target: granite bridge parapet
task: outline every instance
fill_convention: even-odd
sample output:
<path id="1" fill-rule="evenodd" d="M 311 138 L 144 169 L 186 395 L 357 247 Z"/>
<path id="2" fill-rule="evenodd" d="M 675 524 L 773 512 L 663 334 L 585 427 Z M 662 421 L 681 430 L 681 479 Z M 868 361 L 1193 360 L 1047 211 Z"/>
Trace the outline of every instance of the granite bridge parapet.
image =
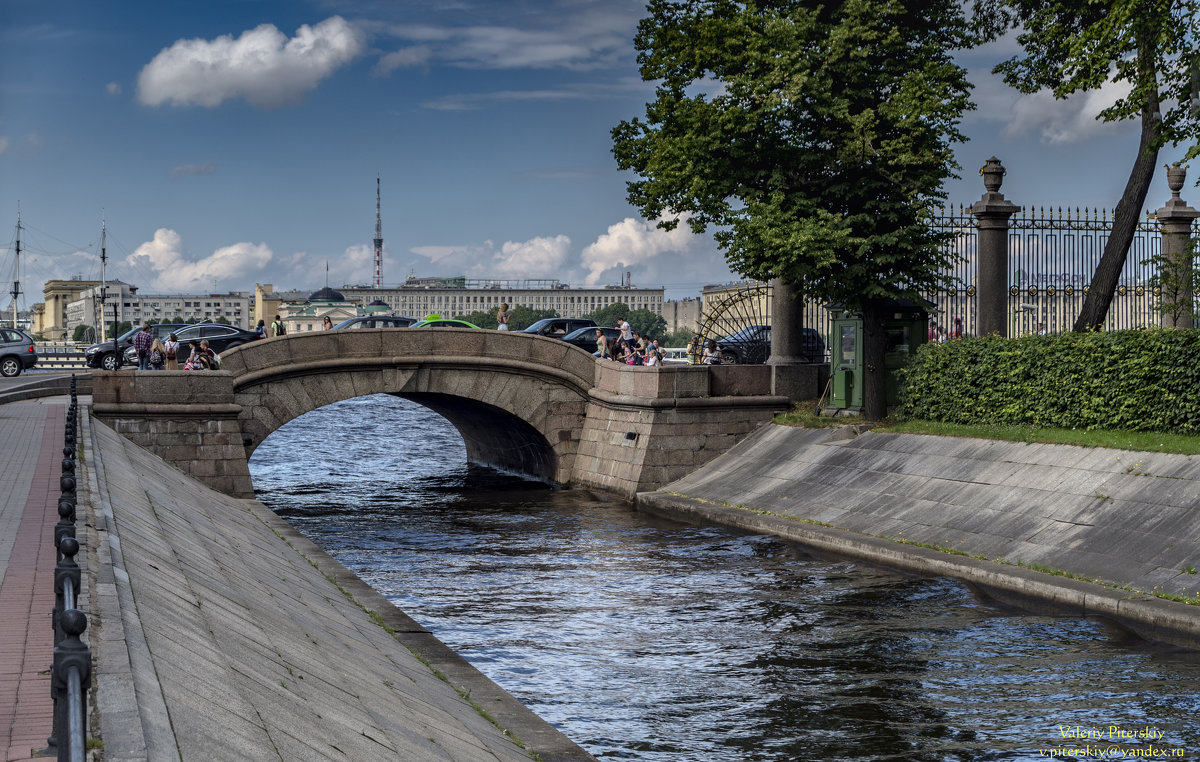
<path id="1" fill-rule="evenodd" d="M 599 488 L 626 498 L 661 487 L 707 463 L 788 406 L 788 398 L 771 394 L 771 369 L 767 366 L 694 366 L 638 367 L 597 360 L 585 351 L 556 339 L 515 333 L 464 329 L 378 329 L 297 334 L 254 342 L 225 353 L 221 372 L 123 370 L 93 373 L 93 414 L 127 437 L 214 489 L 236 497 L 253 497 L 247 459 L 268 435 L 290 420 L 333 402 L 371 394 L 392 394 L 424 405 L 450 420 L 463 436 L 469 460 L 566 486 Z"/>

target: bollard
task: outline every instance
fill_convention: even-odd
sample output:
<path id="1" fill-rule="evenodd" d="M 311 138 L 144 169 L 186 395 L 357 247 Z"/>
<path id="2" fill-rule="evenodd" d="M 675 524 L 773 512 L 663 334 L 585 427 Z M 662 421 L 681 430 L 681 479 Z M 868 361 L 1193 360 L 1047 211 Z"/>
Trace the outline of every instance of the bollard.
<path id="1" fill-rule="evenodd" d="M 61 544 L 64 537 L 69 537 L 73 539 L 76 537 L 76 530 L 75 525 L 76 521 L 75 506 L 69 502 L 61 499 L 58 505 L 58 512 L 61 519 L 56 524 L 54 530 L 54 545 L 59 551 L 59 558 L 62 558 Z"/>
<path id="2" fill-rule="evenodd" d="M 74 558 L 79 549 L 79 542 L 73 537 L 68 536 L 61 539 L 58 544 L 61 557 L 55 568 L 55 606 L 52 617 L 55 646 L 65 638 L 62 625 L 63 612 L 76 608 L 76 597 L 81 581 L 81 570 Z"/>
<path id="3" fill-rule="evenodd" d="M 63 474 L 60 478 L 60 487 L 61 493 L 60 500 L 66 499 L 70 501 L 73 506 L 77 503 L 76 494 L 76 480 L 72 474 Z"/>
<path id="4" fill-rule="evenodd" d="M 90 679 L 91 661 L 90 649 L 78 638 L 86 629 L 87 619 L 84 613 L 73 608 L 63 612 L 61 619 L 62 627 L 66 634 L 62 642 L 55 646 L 53 663 L 51 669 L 51 692 L 54 703 L 54 719 L 51 736 L 48 740 L 50 746 L 57 747 L 58 760 L 84 760 L 87 727 L 86 718 L 87 703 L 86 695 Z"/>

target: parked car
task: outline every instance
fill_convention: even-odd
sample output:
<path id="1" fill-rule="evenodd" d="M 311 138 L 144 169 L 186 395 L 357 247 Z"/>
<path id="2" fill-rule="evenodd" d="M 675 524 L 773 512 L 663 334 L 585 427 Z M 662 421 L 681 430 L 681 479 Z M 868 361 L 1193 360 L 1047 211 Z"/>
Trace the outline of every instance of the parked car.
<path id="1" fill-rule="evenodd" d="M 539 320 L 521 332 L 535 334 L 551 337 L 561 338 L 581 328 L 597 326 L 593 320 L 585 318 L 561 318 L 557 317 Z"/>
<path id="2" fill-rule="evenodd" d="M 23 371 L 34 367 L 38 359 L 35 342 L 33 338 L 19 329 L 11 328 L 0 328 L 0 375 L 7 377 L 16 377 Z"/>
<path id="3" fill-rule="evenodd" d="M 561 339 L 592 353 L 596 352 L 596 338 L 595 334 L 596 326 L 576 329 Z M 601 329 L 608 342 L 610 348 L 614 346 L 614 342 L 621 336 L 620 328 L 602 327 Z"/>
<path id="4" fill-rule="evenodd" d="M 762 364 L 770 357 L 771 343 L 771 325 L 751 325 L 718 341 L 722 364 Z M 804 327 L 801 352 L 805 361 L 811 363 L 820 363 L 825 361 L 825 344 L 819 333 L 815 329 Z"/>
<path id="5" fill-rule="evenodd" d="M 418 322 L 418 318 L 398 315 L 370 315 L 350 318 L 333 326 L 333 330 L 352 329 L 381 328 L 407 328 Z"/>
<path id="6" fill-rule="evenodd" d="M 183 327 L 166 333 L 174 332 L 180 344 L 179 355 L 181 364 L 190 351 L 190 343 L 194 342 L 198 345 L 201 340 L 207 340 L 211 349 L 218 355 L 227 350 L 244 344 L 259 338 L 257 331 L 240 329 L 234 326 L 215 323 L 202 323 Z M 137 364 L 137 358 L 131 346 L 124 354 L 126 364 Z"/>
<path id="7" fill-rule="evenodd" d="M 432 327 L 450 327 L 479 329 L 479 326 L 462 319 L 450 318 L 442 318 L 438 316 L 429 316 L 411 327 L 415 328 Z"/>
<path id="8" fill-rule="evenodd" d="M 86 364 L 92 368 L 101 368 L 105 370 L 117 370 L 117 355 L 114 351 L 114 340 L 108 341 L 91 345 L 84 351 Z M 141 326 L 136 326 L 116 339 L 116 344 L 124 363 L 128 364 L 131 352 L 133 339 L 137 332 L 141 330 Z M 190 325 L 185 323 L 164 323 L 151 325 L 151 332 L 154 337 L 165 340 L 170 333 L 178 331 Z M 137 364 L 136 354 L 132 354 L 132 364 Z"/>

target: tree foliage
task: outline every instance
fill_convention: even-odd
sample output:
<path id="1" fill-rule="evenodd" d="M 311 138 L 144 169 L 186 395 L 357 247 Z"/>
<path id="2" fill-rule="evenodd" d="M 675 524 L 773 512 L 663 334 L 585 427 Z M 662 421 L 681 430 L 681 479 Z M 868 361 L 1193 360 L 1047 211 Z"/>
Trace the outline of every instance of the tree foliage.
<path id="1" fill-rule="evenodd" d="M 657 82 L 656 100 L 648 105 L 645 116 L 620 123 L 613 131 L 614 154 L 620 167 L 639 174 L 628 186 L 628 200 L 666 229 L 685 221 L 698 233 L 712 226 L 733 270 L 764 281 L 779 276 L 811 296 L 862 308 L 867 319 L 867 416 L 883 416 L 882 371 L 882 299 L 913 296 L 945 284 L 950 255 L 928 223 L 929 209 L 944 198 L 942 184 L 956 169 L 951 143 L 964 140 L 957 126 L 969 104 L 966 72 L 951 59 L 952 51 L 971 42 L 971 31 L 960 4 L 954 1 L 838 0 L 824 4 L 785 0 L 740 3 L 727 0 L 651 0 L 635 39 L 643 79 Z"/>
<path id="2" fill-rule="evenodd" d="M 535 309 L 517 305 L 509 308 L 509 330 L 518 331 L 528 327 L 538 320 L 549 317 L 558 317 L 557 312 L 552 309 Z M 482 328 L 496 329 L 498 325 L 497 309 L 488 311 L 476 311 L 463 315 L 454 316 L 468 321 Z"/>
<path id="3" fill-rule="evenodd" d="M 1145 202 L 1161 147 L 1191 141 L 1185 160 L 1200 156 L 1200 67 L 1200 18 L 1197 0 L 1093 0 L 1085 4 L 1076 0 L 982 0 L 976 3 L 975 21 L 986 36 L 996 36 L 1016 26 L 1024 55 L 1015 56 L 995 67 L 1008 84 L 1027 94 L 1047 90 L 1060 99 L 1073 94 L 1105 88 L 1125 93 L 1097 117 L 1107 122 L 1140 119 L 1141 131 L 1138 150 L 1123 194 L 1114 211 L 1113 229 L 1075 325 L 1076 330 L 1096 330 L 1103 324 Z"/>

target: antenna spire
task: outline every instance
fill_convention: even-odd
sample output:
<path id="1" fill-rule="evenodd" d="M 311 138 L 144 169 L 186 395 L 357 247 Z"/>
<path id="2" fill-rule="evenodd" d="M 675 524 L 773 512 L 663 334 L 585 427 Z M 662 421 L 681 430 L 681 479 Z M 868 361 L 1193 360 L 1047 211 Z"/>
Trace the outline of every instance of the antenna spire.
<path id="1" fill-rule="evenodd" d="M 380 178 L 377 173 L 377 212 L 375 225 L 374 248 L 374 272 L 373 287 L 377 289 L 382 287 L 383 239 L 382 235 L 381 214 L 381 201 Z"/>

